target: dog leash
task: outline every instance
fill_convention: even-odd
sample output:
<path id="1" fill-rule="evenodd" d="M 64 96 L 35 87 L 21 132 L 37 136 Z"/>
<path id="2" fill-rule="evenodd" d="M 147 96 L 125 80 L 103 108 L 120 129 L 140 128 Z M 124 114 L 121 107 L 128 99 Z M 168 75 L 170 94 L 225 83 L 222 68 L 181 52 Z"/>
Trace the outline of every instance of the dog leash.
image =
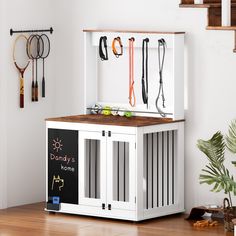
<path id="1" fill-rule="evenodd" d="M 166 43 L 164 39 L 160 39 L 159 41 L 158 39 L 158 52 L 159 70 L 159 78 L 160 76 L 159 85 L 159 90 L 158 95 L 156 99 L 156 107 L 158 111 L 162 117 L 166 117 L 166 115 L 161 109 L 158 105 L 158 101 L 160 100 L 160 97 L 162 97 L 162 107 L 165 108 L 165 99 L 163 83 L 163 71 L 165 59 L 166 45 Z M 161 55 L 161 48 L 162 50 L 162 58 Z"/>
<path id="2" fill-rule="evenodd" d="M 133 108 L 136 104 L 136 99 L 134 89 L 134 43 L 135 39 L 133 37 L 129 39 L 129 103 Z"/>
<path id="3" fill-rule="evenodd" d="M 101 60 L 108 60 L 108 56 L 107 45 L 107 38 L 106 36 L 102 36 L 101 38 L 100 36 L 99 45 L 99 53 Z M 105 51 L 105 55 L 103 49 L 103 47 Z"/>
<path id="4" fill-rule="evenodd" d="M 123 45 L 120 37 L 117 37 L 113 39 L 112 46 L 112 50 L 115 56 L 118 58 L 123 55 Z M 116 43 L 118 43 L 120 48 L 120 52 L 118 52 L 118 50 L 116 48 Z"/>
<path id="5" fill-rule="evenodd" d="M 149 40 L 150 39 L 146 38 L 144 40 L 143 38 L 142 49 L 142 95 L 143 103 L 146 104 L 148 109 L 148 46 Z"/>

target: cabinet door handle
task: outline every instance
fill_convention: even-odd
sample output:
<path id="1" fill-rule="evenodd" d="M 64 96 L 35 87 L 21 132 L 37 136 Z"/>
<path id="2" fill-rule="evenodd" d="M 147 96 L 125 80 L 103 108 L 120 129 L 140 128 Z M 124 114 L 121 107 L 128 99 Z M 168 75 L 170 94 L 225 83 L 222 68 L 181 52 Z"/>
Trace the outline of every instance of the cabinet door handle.
<path id="1" fill-rule="evenodd" d="M 102 204 L 102 209 L 105 210 L 105 203 Z"/>
<path id="2" fill-rule="evenodd" d="M 105 134 L 105 131 L 102 131 L 102 135 L 104 138 Z"/>
<path id="3" fill-rule="evenodd" d="M 108 131 L 108 137 L 111 137 L 111 131 Z"/>
<path id="4" fill-rule="evenodd" d="M 108 210 L 111 210 L 111 204 L 108 204 Z"/>

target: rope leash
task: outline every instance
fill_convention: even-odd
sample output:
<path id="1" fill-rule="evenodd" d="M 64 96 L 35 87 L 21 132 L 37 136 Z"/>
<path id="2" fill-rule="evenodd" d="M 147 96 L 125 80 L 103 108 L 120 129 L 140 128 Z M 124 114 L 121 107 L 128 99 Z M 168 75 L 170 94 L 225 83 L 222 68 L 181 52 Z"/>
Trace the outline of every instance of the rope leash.
<path id="1" fill-rule="evenodd" d="M 136 99 L 134 89 L 134 43 L 135 39 L 133 37 L 129 39 L 129 103 L 133 108 L 136 104 Z"/>
<path id="2" fill-rule="evenodd" d="M 158 52 L 159 70 L 159 78 L 160 76 L 159 84 L 159 88 L 158 95 L 156 99 L 156 108 L 162 117 L 166 117 L 166 114 L 161 109 L 158 105 L 158 103 L 160 99 L 161 96 L 162 100 L 162 107 L 165 108 L 165 99 L 163 83 L 163 71 L 165 59 L 166 47 L 166 43 L 164 39 L 160 39 L 159 41 L 158 39 Z M 161 55 L 161 50 L 162 52 L 162 58 Z"/>
<path id="3" fill-rule="evenodd" d="M 148 109 L 148 46 L 149 40 L 150 39 L 146 38 L 144 40 L 143 38 L 142 49 L 142 95 L 143 103 L 146 104 Z"/>

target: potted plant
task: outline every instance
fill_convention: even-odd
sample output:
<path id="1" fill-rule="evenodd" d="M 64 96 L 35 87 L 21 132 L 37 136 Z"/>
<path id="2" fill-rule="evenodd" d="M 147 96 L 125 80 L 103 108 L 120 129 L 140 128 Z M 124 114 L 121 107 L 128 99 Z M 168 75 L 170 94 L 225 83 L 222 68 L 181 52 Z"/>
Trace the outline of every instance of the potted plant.
<path id="1" fill-rule="evenodd" d="M 210 140 L 198 140 L 197 145 L 200 150 L 205 154 L 209 162 L 202 171 L 200 175 L 200 184 L 204 184 L 213 185 L 213 187 L 211 191 L 216 192 L 224 191 L 225 194 L 228 194 L 228 198 L 224 199 L 224 215 L 225 229 L 228 231 L 233 231 L 233 226 L 232 219 L 236 217 L 236 207 L 232 206 L 232 194 L 236 196 L 236 183 L 233 176 L 225 166 L 224 164 L 225 160 L 225 154 L 226 146 L 232 153 L 236 154 L 236 120 L 234 120 L 229 127 L 229 132 L 225 139 L 221 132 L 215 133 Z M 232 162 L 235 166 L 236 166 L 236 162 Z"/>

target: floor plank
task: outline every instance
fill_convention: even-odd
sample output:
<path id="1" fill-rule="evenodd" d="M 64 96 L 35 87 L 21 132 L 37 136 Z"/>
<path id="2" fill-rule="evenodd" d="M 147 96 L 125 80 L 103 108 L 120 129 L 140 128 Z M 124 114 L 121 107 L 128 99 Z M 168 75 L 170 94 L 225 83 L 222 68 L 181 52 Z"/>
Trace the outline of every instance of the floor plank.
<path id="1" fill-rule="evenodd" d="M 0 210 L 0 236 L 32 236 L 36 235 L 49 236 L 70 236 L 74 235 L 83 236 L 160 236 L 203 236 L 223 235 L 232 236 L 234 235 L 231 233 L 225 233 L 222 224 L 216 227 L 210 228 L 204 228 L 196 229 L 192 227 L 193 222 L 184 220 L 185 215 L 177 215 L 159 218 L 138 223 L 123 221 L 89 217 L 60 214 L 50 214 L 44 211 L 44 203 L 38 203 L 17 207 L 11 208 L 4 210 Z"/>

